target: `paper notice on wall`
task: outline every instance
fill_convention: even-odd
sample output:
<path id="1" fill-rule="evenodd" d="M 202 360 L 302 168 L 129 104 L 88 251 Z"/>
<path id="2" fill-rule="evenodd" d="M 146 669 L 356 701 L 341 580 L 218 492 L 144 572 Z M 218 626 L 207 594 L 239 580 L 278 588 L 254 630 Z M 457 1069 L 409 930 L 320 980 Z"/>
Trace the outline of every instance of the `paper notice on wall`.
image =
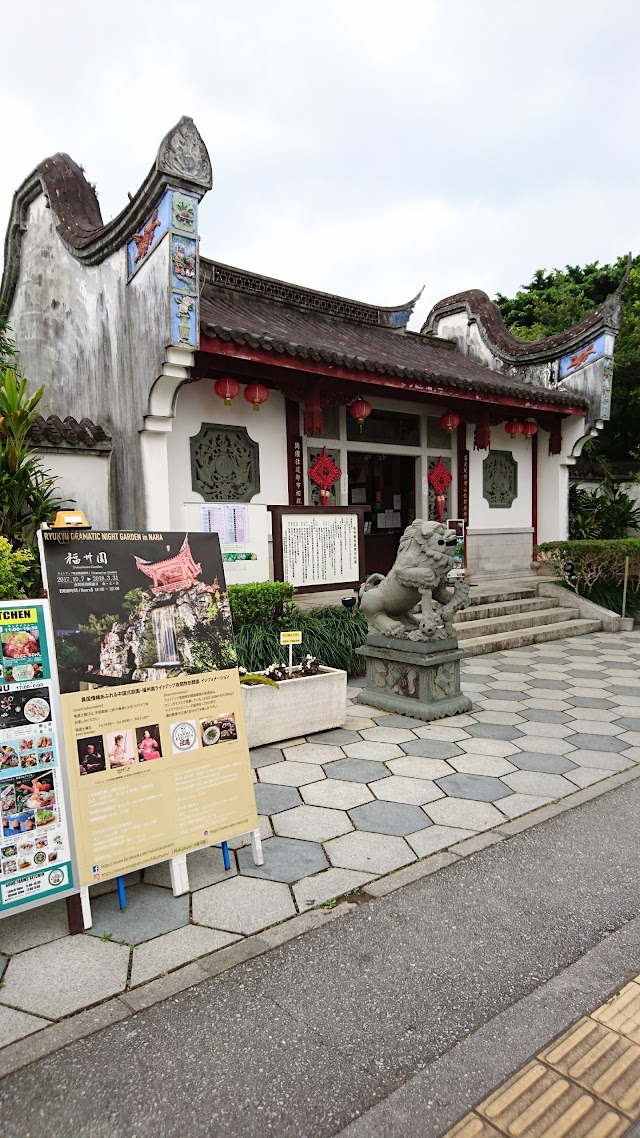
<path id="1" fill-rule="evenodd" d="M 249 514 L 247 505 L 211 504 L 202 504 L 201 511 L 202 531 L 206 533 L 218 533 L 221 545 L 228 545 L 243 544 L 249 541 Z"/>
<path id="2" fill-rule="evenodd" d="M 353 487 L 351 491 L 352 504 L 365 504 L 366 502 L 367 492 L 366 487 Z"/>
<path id="3" fill-rule="evenodd" d="M 396 511 L 401 510 L 401 495 L 393 495 L 393 509 Z"/>

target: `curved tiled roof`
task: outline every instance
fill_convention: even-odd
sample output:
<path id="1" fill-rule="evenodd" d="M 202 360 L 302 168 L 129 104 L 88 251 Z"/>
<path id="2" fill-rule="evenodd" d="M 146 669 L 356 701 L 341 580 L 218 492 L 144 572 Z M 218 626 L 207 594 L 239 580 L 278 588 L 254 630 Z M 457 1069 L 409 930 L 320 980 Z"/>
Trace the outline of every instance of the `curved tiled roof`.
<path id="1" fill-rule="evenodd" d="M 68 416 L 63 420 L 54 414 L 48 417 L 38 416 L 30 431 L 30 437 L 34 445 L 48 447 L 58 447 L 107 451 L 111 449 L 111 440 L 103 428 L 87 418 L 83 418 L 79 423 L 73 416 Z"/>
<path id="2" fill-rule="evenodd" d="M 250 296 L 224 288 L 206 286 L 201 301 L 200 317 L 201 331 L 207 337 L 233 342 L 273 353 L 275 365 L 282 354 L 359 371 L 396 376 L 457 391 L 462 395 L 478 392 L 500 394 L 524 401 L 581 408 L 588 402 L 576 394 L 523 382 L 484 366 L 457 351 L 454 344 L 411 332 L 399 332 L 285 304 L 258 296 Z"/>

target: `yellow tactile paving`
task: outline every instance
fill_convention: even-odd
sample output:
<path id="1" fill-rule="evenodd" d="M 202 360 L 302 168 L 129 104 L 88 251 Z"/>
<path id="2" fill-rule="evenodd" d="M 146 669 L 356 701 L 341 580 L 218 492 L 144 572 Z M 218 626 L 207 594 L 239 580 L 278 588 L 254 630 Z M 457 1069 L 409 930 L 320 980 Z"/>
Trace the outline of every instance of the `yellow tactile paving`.
<path id="1" fill-rule="evenodd" d="M 639 975 L 605 1004 L 573 1026 L 447 1132 L 446 1138 L 605 1138 L 621 1138 L 640 1116 L 640 979 Z"/>
<path id="2" fill-rule="evenodd" d="M 610 1108 L 541 1063 L 534 1061 L 515 1076 L 477 1108 L 477 1112 L 509 1138 L 594 1138 L 616 1138 L 628 1128 L 629 1123 Z"/>
<path id="3" fill-rule="evenodd" d="M 615 997 L 593 1013 L 591 1017 L 640 1044 L 640 976 L 621 990 Z"/>

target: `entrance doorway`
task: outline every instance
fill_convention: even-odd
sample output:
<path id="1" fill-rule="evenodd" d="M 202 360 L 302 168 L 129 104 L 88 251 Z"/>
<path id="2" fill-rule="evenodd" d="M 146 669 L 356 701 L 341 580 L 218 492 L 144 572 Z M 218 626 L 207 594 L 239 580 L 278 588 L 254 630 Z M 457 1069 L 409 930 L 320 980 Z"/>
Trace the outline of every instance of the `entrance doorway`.
<path id="1" fill-rule="evenodd" d="M 404 530 L 415 518 L 415 458 L 402 455 L 386 455 L 348 452 L 348 472 L 349 504 L 363 506 L 365 510 L 365 570 L 367 575 L 374 573 L 386 574 L 392 567 L 396 556 L 399 540 Z"/>

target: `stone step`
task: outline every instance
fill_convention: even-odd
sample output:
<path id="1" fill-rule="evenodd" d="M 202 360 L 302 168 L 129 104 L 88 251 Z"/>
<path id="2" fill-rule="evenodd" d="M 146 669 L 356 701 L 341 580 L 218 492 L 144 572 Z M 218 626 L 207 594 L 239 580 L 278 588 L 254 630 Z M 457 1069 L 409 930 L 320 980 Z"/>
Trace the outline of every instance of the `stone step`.
<path id="1" fill-rule="evenodd" d="M 538 627 L 522 628 L 498 634 L 466 639 L 461 646 L 471 656 L 490 653 L 558 639 L 584 635 L 601 630 L 602 624 L 599 620 L 575 619 Z"/>
<path id="2" fill-rule="evenodd" d="M 480 621 L 494 617 L 508 616 L 515 613 L 527 613 L 559 606 L 558 598 L 542 597 L 535 597 L 506 601 L 490 604 L 476 604 L 459 611 L 456 615 L 456 626 L 466 623 Z"/>
<path id="3" fill-rule="evenodd" d="M 469 639 L 474 639 L 485 636 L 496 635 L 517 630 L 544 626 L 569 621 L 573 618 L 575 610 L 568 608 L 546 608 L 528 613 L 516 612 L 508 615 L 454 625 L 457 634 L 460 641 L 465 643 Z"/>
<path id="4" fill-rule="evenodd" d="M 478 585 L 471 587 L 469 606 L 481 605 L 489 603 L 497 603 L 521 599 L 534 599 L 537 594 L 536 585 L 512 585 L 490 586 Z"/>

